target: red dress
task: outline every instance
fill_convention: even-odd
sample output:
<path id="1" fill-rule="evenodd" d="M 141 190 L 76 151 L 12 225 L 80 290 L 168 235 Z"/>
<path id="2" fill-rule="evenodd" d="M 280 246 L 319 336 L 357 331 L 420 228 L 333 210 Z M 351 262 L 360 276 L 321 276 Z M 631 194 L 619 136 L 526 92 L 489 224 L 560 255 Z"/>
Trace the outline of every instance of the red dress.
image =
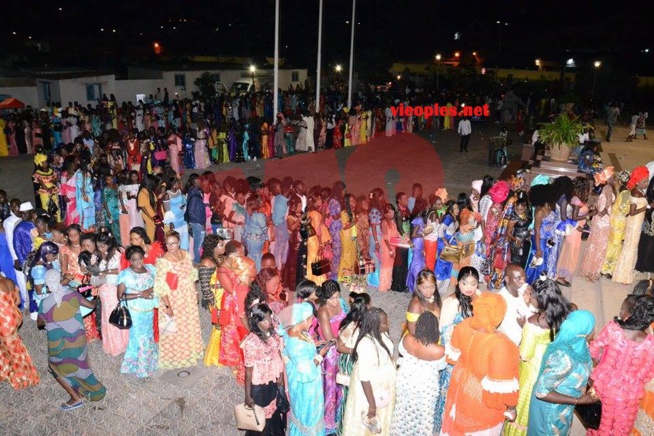
<path id="1" fill-rule="evenodd" d="M 224 266 L 220 266 L 217 270 L 217 275 L 220 281 L 221 275 L 226 275 L 230 283 L 220 283 L 225 290 L 223 297 L 219 319 L 219 323 L 222 331 L 219 358 L 219 364 L 227 366 L 236 366 L 243 367 L 243 355 L 240 344 L 248 333 L 248 331 L 240 320 L 245 312 L 245 298 L 249 290 L 249 286 L 241 282 L 234 271 Z M 239 380 L 239 376 L 236 381 L 242 384 L 245 380 Z M 227 287 L 231 287 L 232 292 L 227 292 Z"/>
<path id="2" fill-rule="evenodd" d="M 18 335 L 18 327 L 21 322 L 22 317 L 16 305 L 16 297 L 7 293 L 0 291 L 0 381 L 8 381 L 14 389 L 21 389 L 36 385 L 40 380 L 36 369 L 26 348 Z"/>

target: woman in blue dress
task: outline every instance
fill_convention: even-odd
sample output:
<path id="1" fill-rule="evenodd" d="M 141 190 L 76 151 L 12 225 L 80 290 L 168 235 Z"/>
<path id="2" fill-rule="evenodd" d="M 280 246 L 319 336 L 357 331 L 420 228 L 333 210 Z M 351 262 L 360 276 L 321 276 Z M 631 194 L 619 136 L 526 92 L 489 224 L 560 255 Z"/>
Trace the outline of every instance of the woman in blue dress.
<path id="1" fill-rule="evenodd" d="M 139 377 L 150 377 L 155 373 L 158 367 L 158 348 L 154 341 L 153 320 L 154 310 L 159 303 L 153 292 L 155 273 L 155 267 L 151 265 L 144 265 L 143 260 L 145 253 L 140 246 L 129 246 L 126 251 L 126 256 L 131 266 L 122 271 L 117 278 L 117 291 L 119 300 L 125 297 L 127 306 L 130 311 L 133 324 L 129 331 L 129 340 L 121 368 L 121 373 L 125 374 L 132 373 Z"/>
<path id="2" fill-rule="evenodd" d="M 381 229 L 382 213 L 387 203 L 383 190 L 379 188 L 375 188 L 370 193 L 370 208 L 368 213 L 370 229 L 369 234 L 369 257 L 375 262 L 375 272 L 367 275 L 368 284 L 375 287 L 379 287 L 379 273 L 381 269 L 381 243 L 383 238 Z"/>
<path id="3" fill-rule="evenodd" d="M 184 152 L 183 153 L 184 167 L 187 169 L 195 169 L 195 163 L 194 144 L 195 140 L 188 131 L 184 133 L 182 140 L 183 142 L 183 148 Z"/>
<path id="4" fill-rule="evenodd" d="M 258 195 L 254 195 L 249 197 L 246 204 L 245 223 L 242 238 L 247 250 L 247 255 L 250 259 L 254 260 L 257 272 L 261 269 L 261 262 L 263 246 L 268 239 L 268 229 L 266 216 L 259 211 L 262 205 Z"/>
<path id="5" fill-rule="evenodd" d="M 595 320 L 590 312 L 583 310 L 578 310 L 569 314 L 561 326 L 554 341 L 548 346 L 543 357 L 539 376 L 534 386 L 529 409 L 529 418 L 527 434 L 531 436 L 568 435 L 570 431 L 575 405 L 580 404 L 591 404 L 597 401 L 591 394 L 585 392 L 592 365 L 591 357 L 587 341 L 594 328 Z"/>
<path id="6" fill-rule="evenodd" d="M 458 225 L 457 220 L 459 212 L 458 204 L 451 200 L 447 204 L 447 211 L 445 215 L 441 220 L 437 250 L 437 260 L 434 273 L 437 279 L 439 292 L 443 293 L 447 291 L 451 277 L 453 265 L 451 262 L 441 259 L 440 254 L 445 246 L 453 245 L 456 246 L 457 242 L 455 237 Z"/>
<path id="7" fill-rule="evenodd" d="M 412 230 L 411 235 L 413 247 L 413 254 L 407 276 L 406 287 L 412 292 L 414 292 L 418 275 L 425 267 L 424 240 L 423 231 L 425 227 L 425 213 L 421 213 L 412 220 L 411 223 Z"/>
<path id="8" fill-rule="evenodd" d="M 96 223 L 93 182 L 91 163 L 87 161 L 80 162 L 80 167 L 75 174 L 76 186 L 76 204 L 79 216 L 80 216 L 80 224 L 84 232 L 95 227 Z"/>
<path id="9" fill-rule="evenodd" d="M 560 220 L 554 198 L 554 191 L 552 185 L 537 185 L 532 187 L 529 193 L 529 198 L 531 205 L 535 207 L 534 220 L 534 226 L 530 253 L 527 261 L 527 265 L 525 269 L 527 283 L 532 283 L 537 280 L 543 271 L 548 271 L 549 265 L 554 265 L 554 271 L 556 268 L 556 252 L 554 249 L 556 246 L 556 236 L 555 231 L 557 224 Z"/>
<path id="10" fill-rule="evenodd" d="M 310 303 L 305 302 L 292 305 L 292 317 L 289 328 L 284 331 L 284 354 L 287 359 L 286 369 L 291 409 L 289 431 L 289 436 L 325 436 L 323 385 L 321 363 L 326 353 L 336 342 L 329 342 L 317 354 L 316 345 L 307 332 L 311 328 L 314 318 L 314 308 Z"/>
<path id="11" fill-rule="evenodd" d="M 184 217 L 187 204 L 186 198 L 181 189 L 181 180 L 176 177 L 167 182 L 170 189 L 166 191 L 164 198 L 164 223 L 169 225 L 171 230 L 176 231 L 180 236 L 180 248 L 184 250 L 189 250 L 189 239 L 188 224 Z"/>

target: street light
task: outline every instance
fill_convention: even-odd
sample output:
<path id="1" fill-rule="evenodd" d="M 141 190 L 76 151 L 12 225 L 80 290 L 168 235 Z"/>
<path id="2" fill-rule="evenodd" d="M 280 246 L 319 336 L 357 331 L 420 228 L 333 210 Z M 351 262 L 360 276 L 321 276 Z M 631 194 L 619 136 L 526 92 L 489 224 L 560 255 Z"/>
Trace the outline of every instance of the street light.
<path id="1" fill-rule="evenodd" d="M 397 80 L 400 81 L 401 79 L 401 75 L 397 75 Z"/>
<path id="2" fill-rule="evenodd" d="M 595 61 L 593 65 L 594 65 L 594 77 L 591 94 L 591 100 L 593 100 L 594 96 L 595 85 L 596 83 L 597 72 L 601 65 L 601 61 Z"/>
<path id="3" fill-rule="evenodd" d="M 249 70 L 251 72 L 252 78 L 252 92 L 256 91 L 255 90 L 254 88 L 255 86 L 255 74 L 256 68 L 254 65 L 250 65 Z"/>
<path id="4" fill-rule="evenodd" d="M 457 58 L 461 57 L 460 56 L 460 52 L 458 51 L 454 53 L 454 56 Z"/>
<path id="5" fill-rule="evenodd" d="M 340 73 L 342 70 L 342 66 L 340 65 L 336 65 L 335 69 L 337 73 Z"/>
<path id="6" fill-rule="evenodd" d="M 439 83 L 440 64 L 441 58 L 441 54 L 437 54 L 435 57 L 437 62 L 437 90 L 440 90 Z"/>

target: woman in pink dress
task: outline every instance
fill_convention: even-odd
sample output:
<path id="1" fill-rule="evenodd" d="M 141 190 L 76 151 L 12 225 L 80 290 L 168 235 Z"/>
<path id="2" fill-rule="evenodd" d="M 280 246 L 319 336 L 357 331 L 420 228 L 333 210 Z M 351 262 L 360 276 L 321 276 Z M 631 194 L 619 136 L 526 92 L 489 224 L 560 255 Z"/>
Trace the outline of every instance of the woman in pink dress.
<path id="1" fill-rule="evenodd" d="M 381 265 L 379 291 L 387 291 L 391 289 L 392 279 L 392 274 L 395 255 L 395 248 L 390 243 L 391 238 L 400 237 L 394 217 L 395 213 L 393 207 L 389 204 L 387 204 L 384 209 L 384 218 L 381 224 L 382 240 L 380 244 L 381 258 Z"/>
<path id="2" fill-rule="evenodd" d="M 64 162 L 63 171 L 61 175 L 61 185 L 60 190 L 66 204 L 65 222 L 66 228 L 72 224 L 79 224 L 80 220 L 80 216 L 77 209 L 76 198 L 76 181 L 75 174 L 79 166 L 77 157 L 72 156 L 68 156 Z"/>
<path id="3" fill-rule="evenodd" d="M 210 134 L 206 128 L 206 124 L 200 120 L 197 132 L 194 150 L 195 158 L 195 169 L 203 169 L 207 168 L 210 164 L 207 147 L 207 139 Z"/>
<path id="4" fill-rule="evenodd" d="M 614 168 L 610 166 L 604 169 L 604 171 L 595 174 L 595 184 L 599 186 L 604 185 L 602 191 L 597 200 L 597 215 L 591 220 L 590 229 L 590 234 L 588 239 L 580 269 L 580 274 L 590 282 L 594 282 L 599 279 L 606 253 L 611 229 L 611 209 L 616 197 L 615 194 L 615 187 Z"/>
<path id="5" fill-rule="evenodd" d="M 19 154 L 18 149 L 16 138 L 16 124 L 13 120 L 9 120 L 7 127 L 7 134 L 6 134 L 9 144 L 9 156 L 16 156 Z"/>
<path id="6" fill-rule="evenodd" d="M 587 219 L 597 214 L 597 210 L 590 211 L 586 204 L 589 195 L 590 187 L 588 180 L 583 177 L 578 177 L 573 180 L 574 191 L 574 195 L 571 200 L 572 210 L 571 219 L 577 222 L 576 227 L 566 236 L 559 256 L 557 272 L 557 284 L 564 286 L 569 287 L 571 283 L 576 270 L 579 258 L 581 245 L 581 235 Z"/>
<path id="7" fill-rule="evenodd" d="M 179 156 L 183 149 L 181 138 L 177 134 L 176 129 L 173 128 L 170 134 L 167 139 L 168 149 L 168 154 L 170 165 L 175 171 L 180 178 L 183 174 L 183 167 L 181 164 L 180 158 Z"/>
<path id="8" fill-rule="evenodd" d="M 618 316 L 615 320 L 607 324 L 590 346 L 590 352 L 593 359 L 600 362 L 592 372 L 593 387 L 602 403 L 602 411 L 600 425 L 597 430 L 588 429 L 587 436 L 628 436 L 638 415 L 639 403 L 645 392 L 644 387 L 654 376 L 654 337 L 646 332 L 654 320 L 654 299 L 648 295 L 630 295 L 624 300 Z"/>

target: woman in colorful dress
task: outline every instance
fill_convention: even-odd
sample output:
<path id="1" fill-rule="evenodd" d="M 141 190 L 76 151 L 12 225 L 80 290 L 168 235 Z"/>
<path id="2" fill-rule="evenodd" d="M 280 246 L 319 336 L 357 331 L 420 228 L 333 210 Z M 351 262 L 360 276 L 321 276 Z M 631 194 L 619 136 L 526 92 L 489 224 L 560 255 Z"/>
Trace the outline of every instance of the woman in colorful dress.
<path id="1" fill-rule="evenodd" d="M 629 213 L 626 220 L 624 236 L 624 242 L 622 251 L 616 265 L 612 280 L 619 283 L 630 284 L 634 281 L 634 272 L 637 261 L 638 247 L 639 240 L 642 232 L 642 226 L 645 217 L 645 213 L 648 209 L 648 201 L 644 194 L 649 183 L 649 170 L 644 166 L 634 168 L 629 181 L 626 186 L 631 192 Z"/>
<path id="2" fill-rule="evenodd" d="M 333 186 L 331 196 L 328 201 L 329 216 L 326 221 L 327 226 L 328 225 L 331 242 L 332 253 L 330 277 L 333 279 L 338 279 L 338 274 L 342 249 L 341 235 L 341 231 L 343 227 L 341 220 L 342 204 L 345 193 L 345 186 L 343 182 L 337 181 Z"/>
<path id="3" fill-rule="evenodd" d="M 61 214 L 59 208 L 59 189 L 55 183 L 58 177 L 54 170 L 49 166 L 48 157 L 44 154 L 39 153 L 35 155 L 34 160 L 36 167 L 33 176 L 34 181 L 38 186 L 37 194 L 40 200 L 41 206 L 44 210 L 48 211 L 57 222 L 61 222 Z"/>
<path id="4" fill-rule="evenodd" d="M 368 284 L 378 288 L 380 283 L 381 263 L 381 245 L 383 241 L 381 226 L 383 216 L 387 203 L 384 191 L 380 188 L 374 188 L 369 195 L 369 205 L 368 218 L 369 230 L 368 254 L 369 258 L 375 263 L 375 272 L 368 275 Z"/>
<path id="5" fill-rule="evenodd" d="M 137 206 L 137 199 L 139 188 L 139 173 L 136 171 L 131 171 L 128 176 L 129 178 L 125 184 L 121 184 L 118 189 L 120 194 L 121 212 L 129 217 L 129 220 L 126 237 L 123 243 L 126 244 L 128 240 L 131 229 L 138 227 L 143 227 L 144 223 Z"/>
<path id="6" fill-rule="evenodd" d="M 216 271 L 218 266 L 223 262 L 224 258 L 226 239 L 221 232 L 221 235 L 210 234 L 205 237 L 202 247 L 202 256 L 198 270 L 198 274 L 200 286 L 202 307 L 210 311 L 212 324 L 211 335 L 208 343 L 206 349 L 204 361 L 205 366 L 221 366 L 219 361 L 221 330 L 218 320 L 218 315 L 221 307 L 224 290 L 217 279 Z"/>
<path id="7" fill-rule="evenodd" d="M 359 196 L 356 200 L 355 218 L 356 224 L 355 223 L 356 233 L 356 246 L 358 253 L 358 258 L 367 261 L 371 259 L 369 246 L 370 242 L 370 224 L 369 217 L 370 201 L 368 197 L 364 196 Z M 358 274 L 365 274 L 361 270 Z"/>
<path id="8" fill-rule="evenodd" d="M 313 229 L 313 235 L 309 236 L 307 242 L 307 279 L 312 281 L 320 286 L 327 278 L 327 274 L 315 276 L 312 271 L 311 264 L 316 261 L 323 251 L 325 246 L 331 242 L 330 235 L 328 230 L 324 223 L 322 214 L 320 212 L 323 202 L 320 191 L 313 190 L 309 193 L 308 200 L 308 218 Z"/>
<path id="9" fill-rule="evenodd" d="M 506 234 L 509 241 L 510 253 L 510 263 L 526 268 L 527 259 L 531 250 L 530 227 L 532 224 L 532 212 L 527 193 L 521 191 L 518 195 L 511 214 L 508 218 L 508 224 Z"/>
<path id="10" fill-rule="evenodd" d="M 203 121 L 198 122 L 198 129 L 197 131 L 194 151 L 195 155 L 195 169 L 204 169 L 210 166 L 210 162 L 208 154 L 207 145 L 207 141 L 208 131 L 206 127 L 206 123 Z"/>
<path id="11" fill-rule="evenodd" d="M 438 291 L 444 293 L 448 290 L 451 278 L 451 272 L 453 266 L 451 262 L 441 258 L 440 255 L 444 247 L 456 244 L 455 237 L 456 231 L 458 227 L 458 222 L 459 208 L 455 201 L 447 201 L 447 211 L 445 215 L 441 217 L 441 223 L 438 230 L 439 236 L 436 255 L 437 259 L 434 273 L 438 281 Z"/>
<path id="12" fill-rule="evenodd" d="M 580 269 L 580 274 L 590 282 L 594 282 L 598 280 L 602 269 L 602 265 L 605 259 L 611 230 L 611 210 L 615 197 L 615 180 L 613 167 L 609 166 L 602 171 L 595 174 L 594 178 L 596 186 L 603 186 L 602 190 L 597 200 L 596 208 L 597 212 L 596 216 L 591 220 L 590 231 Z"/>
<path id="13" fill-rule="evenodd" d="M 439 321 L 440 333 L 440 341 L 446 350 L 450 347 L 450 343 L 454 327 L 464 320 L 472 315 L 472 307 L 473 301 L 477 299 L 481 292 L 478 288 L 479 282 L 479 273 L 472 267 L 465 267 L 460 270 L 454 294 L 444 299 L 440 313 Z M 440 392 L 435 408 L 435 416 L 434 435 L 440 432 L 444 415 L 445 405 L 447 394 L 449 388 L 453 365 L 448 365 L 440 374 L 439 386 Z"/>
<path id="14" fill-rule="evenodd" d="M 167 190 L 163 200 L 164 211 L 165 211 L 163 220 L 164 224 L 168 224 L 170 229 L 175 231 L 180 234 L 181 242 L 179 247 L 183 250 L 189 250 L 189 237 L 188 224 L 185 219 L 186 202 L 186 198 L 181 189 L 181 181 L 177 176 L 168 182 L 169 189 Z"/>
<path id="15" fill-rule="evenodd" d="M 122 271 L 116 280 L 118 299 L 126 299 L 126 304 L 130 311 L 133 326 L 129 329 L 129 340 L 120 371 L 124 374 L 134 374 L 138 377 L 150 377 L 156 372 L 158 365 L 158 348 L 154 341 L 153 321 L 154 309 L 158 304 L 153 289 L 155 277 L 155 268 L 151 265 L 144 264 L 144 250 L 138 246 L 129 246 L 125 254 L 130 264 L 129 268 Z"/>
<path id="16" fill-rule="evenodd" d="M 568 314 L 568 302 L 562 294 L 556 283 L 544 274 L 533 284 L 531 290 L 531 304 L 539 311 L 528 319 L 524 326 L 519 349 L 521 361 L 520 366 L 519 395 L 517 407 L 517 419 L 513 422 L 507 422 L 504 432 L 504 436 L 527 436 L 527 427 L 529 419 L 529 407 L 532 395 L 532 390 L 539 373 L 543 356 L 547 347 L 554 338 Z"/>
<path id="17" fill-rule="evenodd" d="M 630 208 L 630 192 L 626 186 L 630 178 L 630 174 L 626 169 L 617 174 L 616 179 L 618 187 L 618 192 L 612 205 L 609 221 L 609 232 L 605 257 L 602 264 L 600 274 L 611 280 L 616 264 L 620 256 L 622 249 L 622 245 L 626 221 Z"/>
<path id="18" fill-rule="evenodd" d="M 76 205 L 78 213 L 80 217 L 80 224 L 83 231 L 88 231 L 94 229 L 96 224 L 96 214 L 94 201 L 93 178 L 91 163 L 87 161 L 82 161 L 75 175 L 76 185 Z"/>
<path id="19" fill-rule="evenodd" d="M 286 370 L 291 408 L 289 430 L 289 436 L 303 436 L 307 435 L 324 436 L 325 434 L 323 384 L 321 373 L 321 364 L 325 355 L 334 344 L 332 343 L 326 345 L 318 352 L 314 342 L 307 332 L 310 328 L 314 319 L 314 308 L 310 303 L 304 302 L 293 305 L 292 316 L 288 328 L 282 329 L 284 336 L 284 355 L 287 359 Z"/>
<path id="20" fill-rule="evenodd" d="M 159 368 L 170 369 L 194 366 L 204 355 L 204 346 L 201 334 L 197 294 L 195 283 L 198 279 L 198 273 L 188 252 L 180 249 L 180 236 L 176 231 L 170 231 L 166 237 L 167 252 L 156 262 L 155 294 L 161 300 L 159 315 L 159 325 L 165 325 L 167 317 L 173 318 L 177 326 L 177 334 L 160 336 L 159 347 Z"/>
<path id="21" fill-rule="evenodd" d="M 441 434 L 455 435 L 472 434 L 482 434 L 492 436 L 500 436 L 506 416 L 511 422 L 516 416 L 515 407 L 518 399 L 519 355 L 518 347 L 506 336 L 498 331 L 497 327 L 505 316 L 507 308 L 505 300 L 498 294 L 487 292 L 481 294 L 474 302 L 474 315 L 464 320 L 454 328 L 451 339 L 445 351 L 448 362 L 455 365 L 452 374 L 447 396 Z"/>
<path id="22" fill-rule="evenodd" d="M 336 342 L 340 325 L 346 315 L 340 303 L 340 288 L 337 282 L 332 280 L 326 280 L 316 292 L 318 299 L 318 309 L 317 314 L 318 326 L 317 330 L 321 341 L 332 344 Z M 324 402 L 325 406 L 324 417 L 326 434 L 331 434 L 336 432 L 339 427 L 339 423 L 336 419 L 337 411 L 344 400 L 341 395 L 342 391 L 336 383 L 336 378 L 338 371 L 339 354 L 336 346 L 331 346 L 322 361 Z"/>
<path id="23" fill-rule="evenodd" d="M 400 236 L 395 219 L 395 209 L 388 203 L 383 211 L 384 215 L 381 224 L 380 258 L 381 262 L 379 276 L 379 291 L 387 291 L 391 290 L 393 277 L 393 269 L 396 252 L 396 247 L 391 245 L 391 239 L 396 238 Z"/>
<path id="24" fill-rule="evenodd" d="M 261 269 L 261 259 L 265 242 L 268 240 L 268 228 L 266 216 L 260 211 L 262 205 L 261 200 L 258 195 L 254 194 L 247 198 L 245 217 L 245 224 L 243 232 L 243 242 L 247 250 L 247 254 L 255 263 L 257 272 Z"/>
<path id="25" fill-rule="evenodd" d="M 105 177 L 105 185 L 102 192 L 102 200 L 105 218 L 105 224 L 111 231 L 116 239 L 117 243 L 120 245 L 122 244 L 120 228 L 120 202 L 119 198 L 118 187 L 112 174 Z"/>
<path id="26" fill-rule="evenodd" d="M 357 232 L 355 216 L 356 200 L 353 194 L 346 194 L 344 198 L 344 207 L 340 215 L 341 227 L 341 255 L 338 270 L 338 280 L 342 281 L 346 276 L 350 277 L 355 274 L 358 263 L 358 255 L 356 243 L 357 237 Z"/>
<path id="27" fill-rule="evenodd" d="M 592 361 L 587 341 L 595 326 L 594 316 L 590 312 L 583 310 L 577 310 L 570 313 L 562 324 L 553 342 L 549 344 L 543 356 L 542 363 L 537 380 L 534 386 L 529 408 L 529 419 L 527 431 L 528 436 L 549 436 L 553 434 L 568 435 L 571 429 L 574 407 L 579 404 L 592 404 L 598 400 L 589 393 L 585 392 L 592 366 Z"/>
<path id="28" fill-rule="evenodd" d="M 147 234 L 150 240 L 155 240 L 155 216 L 157 216 L 156 203 L 156 192 L 159 186 L 159 177 L 151 174 L 146 174 L 143 178 L 137 196 L 137 204 L 141 217 L 144 222 Z"/>
<path id="29" fill-rule="evenodd" d="M 80 218 L 76 205 L 76 180 L 75 175 L 78 169 L 78 159 L 73 156 L 67 156 L 64 162 L 61 175 L 60 186 L 61 195 L 65 204 L 65 224 L 67 227 L 73 224 L 79 224 Z"/>
<path id="30" fill-rule="evenodd" d="M 284 287 L 288 288 L 291 292 L 295 292 L 298 276 L 300 270 L 299 265 L 303 264 L 306 257 L 306 243 L 301 235 L 302 223 L 302 202 L 297 196 L 293 196 L 289 199 L 288 206 L 288 213 L 286 219 L 286 223 L 289 235 L 287 260 L 282 269 L 282 282 Z M 304 258 L 301 258 L 300 250 L 304 251 Z M 300 277 L 304 277 L 303 273 Z"/>
<path id="31" fill-rule="evenodd" d="M 118 303 L 117 283 L 118 275 L 121 269 L 121 262 L 123 254 L 118 246 L 114 237 L 111 233 L 105 232 L 100 232 L 96 238 L 96 243 L 98 251 L 100 274 L 100 278 L 104 279 L 104 283 L 98 288 L 98 294 L 100 297 L 102 305 L 102 321 L 101 325 L 102 335 L 103 349 L 108 355 L 117 356 L 125 352 L 129 341 L 129 330 L 120 329 L 109 322 L 109 318 L 112 312 Z"/>
<path id="32" fill-rule="evenodd" d="M 47 272 L 45 279 L 49 294 L 39 303 L 39 324 L 45 327 L 48 340 L 48 368 L 50 372 L 71 398 L 60 406 L 62 411 L 73 410 L 83 406 L 83 399 L 86 398 L 91 401 L 99 401 L 105 397 L 106 389 L 96 378 L 89 364 L 87 345 L 80 310 L 82 306 L 91 309 L 95 308 L 95 303 L 91 303 L 80 294 L 60 285 L 61 278 L 59 272 L 53 269 Z"/>
<path id="33" fill-rule="evenodd" d="M 353 350 L 352 357 L 354 364 L 343 419 L 343 434 L 350 436 L 364 436 L 372 433 L 386 435 L 390 434 L 391 422 L 395 403 L 396 367 L 392 357 L 393 343 L 388 334 L 389 324 L 387 315 L 382 309 L 374 307 L 365 312 L 361 325 L 359 334 Z M 374 401 L 367 401 L 372 397 Z"/>
<path id="34" fill-rule="evenodd" d="M 415 290 L 407 308 L 406 315 L 406 323 L 404 333 L 415 334 L 416 323 L 420 315 L 427 311 L 431 312 L 439 318 L 441 314 L 442 302 L 437 289 L 437 282 L 433 273 L 429 269 L 424 269 L 418 274 L 414 283 Z"/>
<path id="35" fill-rule="evenodd" d="M 400 436 L 412 434 L 417 435 L 433 435 L 435 417 L 434 412 L 440 391 L 439 386 L 440 373 L 447 365 L 443 346 L 439 344 L 439 333 L 438 318 L 432 312 L 424 312 L 419 317 L 416 323 L 415 334 L 409 334 L 403 337 L 399 344 L 398 349 L 400 356 L 397 362 L 399 368 L 396 377 L 396 402 L 390 434 Z"/>
<path id="36" fill-rule="evenodd" d="M 7 381 L 15 390 L 24 389 L 38 384 L 40 380 L 38 373 L 27 350 L 18 334 L 18 330 L 23 321 L 22 313 L 18 308 L 20 301 L 19 291 L 16 285 L 10 279 L 0 278 L 0 382 Z"/>
<path id="37" fill-rule="evenodd" d="M 413 248 L 413 254 L 407 275 L 406 286 L 411 292 L 414 292 L 418 275 L 425 267 L 424 240 L 424 233 L 425 225 L 424 214 L 420 213 L 411 220 L 411 241 Z"/>
<path id="38" fill-rule="evenodd" d="M 284 391 L 284 364 L 282 358 L 283 341 L 277 334 L 273 325 L 271 309 L 264 303 L 259 303 L 252 306 L 248 311 L 248 322 L 250 332 L 243 341 L 241 345 L 243 352 L 246 371 L 245 376 L 245 406 L 252 407 L 256 404 L 264 409 L 266 424 L 262 432 L 247 431 L 245 436 L 284 436 L 286 431 L 287 416 L 278 409 L 277 396 L 280 389 Z"/>
<path id="39" fill-rule="evenodd" d="M 551 258 L 557 254 L 554 250 L 556 241 L 555 234 L 557 223 L 560 219 L 557 210 L 554 187 L 550 185 L 537 185 L 530 188 L 529 199 L 532 206 L 535 207 L 534 220 L 534 230 L 532 238 L 531 249 L 525 270 L 527 283 L 532 283 L 538 279 L 542 272 L 548 273 L 548 267 L 552 262 Z"/>
<path id="40" fill-rule="evenodd" d="M 590 353 L 594 360 L 599 362 L 592 372 L 593 387 L 603 405 L 600 424 L 597 430 L 589 429 L 588 436 L 608 435 L 629 435 L 637 416 L 639 403 L 645 392 L 644 385 L 654 377 L 654 336 L 647 332 L 654 319 L 654 299 L 648 295 L 630 295 L 624 300 L 618 318 L 606 325 L 590 345 Z"/>

